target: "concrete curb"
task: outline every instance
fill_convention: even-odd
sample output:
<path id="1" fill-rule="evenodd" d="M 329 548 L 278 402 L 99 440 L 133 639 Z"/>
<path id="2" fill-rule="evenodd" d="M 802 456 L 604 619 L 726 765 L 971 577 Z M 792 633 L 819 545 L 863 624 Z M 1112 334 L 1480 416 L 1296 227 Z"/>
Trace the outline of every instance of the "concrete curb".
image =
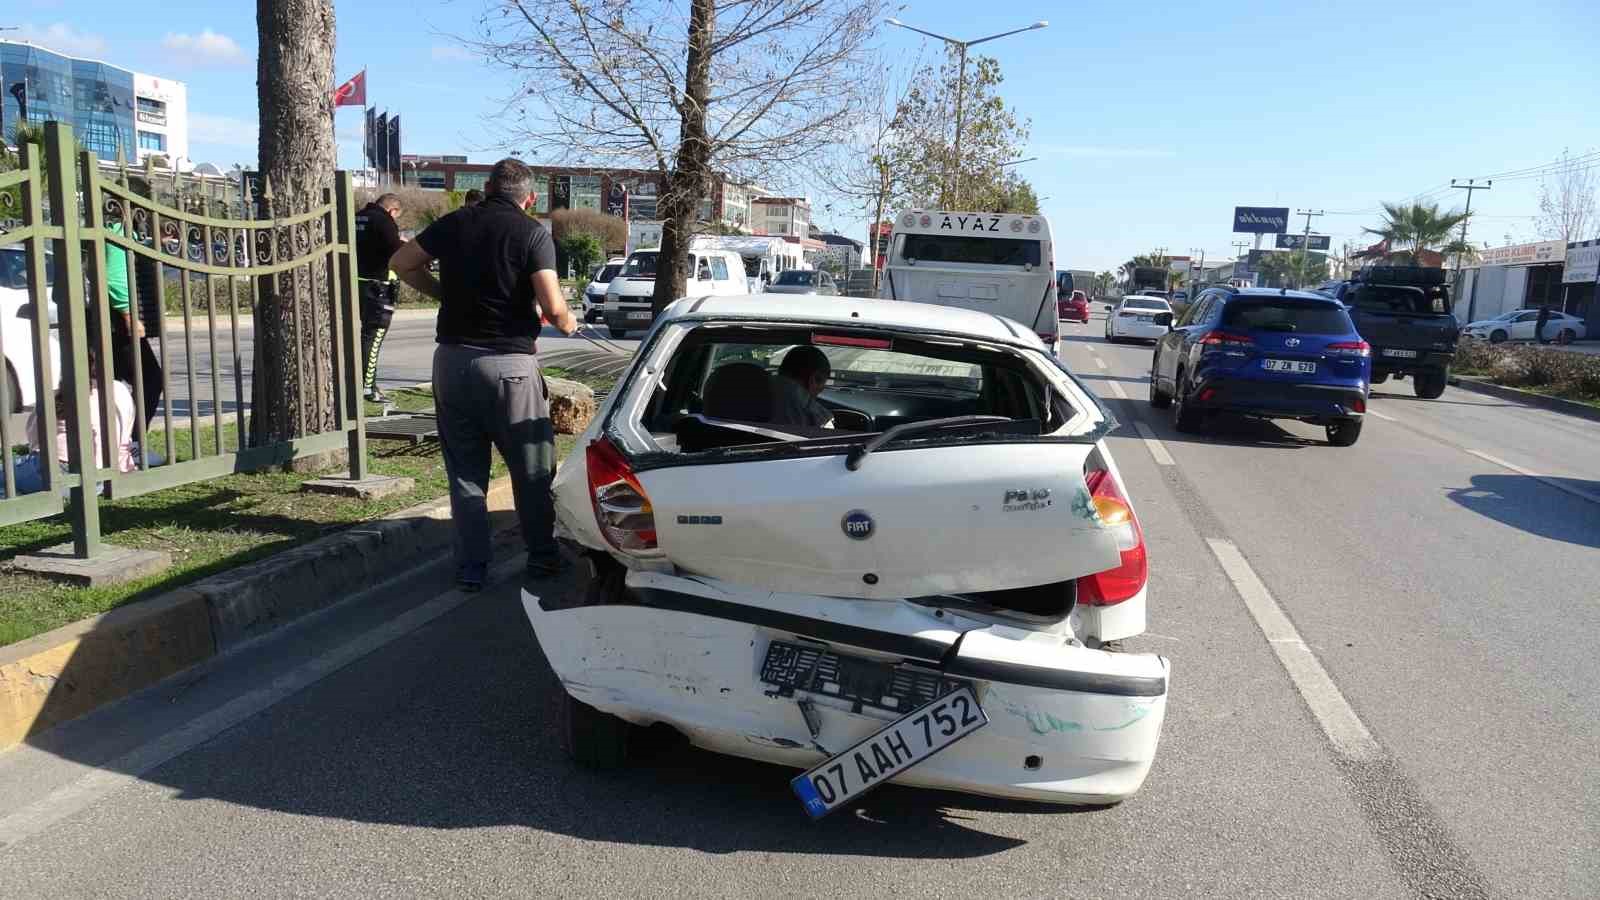
<path id="1" fill-rule="evenodd" d="M 0 649 L 0 752 L 58 724 L 74 719 L 260 636 L 429 557 L 449 552 L 454 533 L 446 496 L 355 526 L 255 562 Z M 491 513 L 513 509 L 509 478 L 492 481 L 487 498 Z"/>
<path id="2" fill-rule="evenodd" d="M 1475 376 L 1451 376 L 1450 383 L 1465 390 L 1595 422 L 1600 422 L 1600 409 L 1588 405 L 1497 384 Z"/>

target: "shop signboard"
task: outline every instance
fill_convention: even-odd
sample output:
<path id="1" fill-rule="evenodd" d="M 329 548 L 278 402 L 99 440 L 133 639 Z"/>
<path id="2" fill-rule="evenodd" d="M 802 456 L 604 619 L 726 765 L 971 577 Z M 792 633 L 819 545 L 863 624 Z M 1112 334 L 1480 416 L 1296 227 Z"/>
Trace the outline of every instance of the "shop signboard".
<path id="1" fill-rule="evenodd" d="M 1559 239 L 1532 243 L 1486 248 L 1481 252 L 1478 263 L 1481 267 L 1527 265 L 1538 265 L 1564 262 L 1566 255 L 1566 242 Z"/>
<path id="2" fill-rule="evenodd" d="M 1566 284 L 1591 283 L 1600 279 L 1600 241 L 1591 241 L 1584 244 L 1567 250 L 1562 282 Z"/>

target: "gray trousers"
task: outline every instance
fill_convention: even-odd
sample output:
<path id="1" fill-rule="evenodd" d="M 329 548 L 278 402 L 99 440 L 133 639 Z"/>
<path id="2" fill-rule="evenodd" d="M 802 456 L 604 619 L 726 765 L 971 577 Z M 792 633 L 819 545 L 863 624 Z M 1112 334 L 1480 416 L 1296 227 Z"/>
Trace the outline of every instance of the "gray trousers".
<path id="1" fill-rule="evenodd" d="M 523 537 L 531 559 L 556 555 L 551 485 L 554 472 L 554 430 L 549 415 L 547 390 L 535 355 L 506 353 L 441 344 L 435 350 L 432 381 L 442 450 L 450 486 L 451 511 L 456 531 L 456 563 L 489 563 L 491 552 L 491 538 L 486 502 L 491 463 L 491 446 L 497 448 L 508 466 Z"/>

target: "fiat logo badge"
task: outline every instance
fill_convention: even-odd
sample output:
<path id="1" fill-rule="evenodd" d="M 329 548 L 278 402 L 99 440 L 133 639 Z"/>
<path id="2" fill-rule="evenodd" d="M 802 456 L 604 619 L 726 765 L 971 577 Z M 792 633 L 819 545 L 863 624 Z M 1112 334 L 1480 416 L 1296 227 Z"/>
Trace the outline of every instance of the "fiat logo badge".
<path id="1" fill-rule="evenodd" d="M 865 540 L 871 537 L 875 529 L 874 521 L 868 513 L 862 510 L 852 510 L 845 514 L 841 523 L 842 531 L 850 538 L 856 540 Z"/>

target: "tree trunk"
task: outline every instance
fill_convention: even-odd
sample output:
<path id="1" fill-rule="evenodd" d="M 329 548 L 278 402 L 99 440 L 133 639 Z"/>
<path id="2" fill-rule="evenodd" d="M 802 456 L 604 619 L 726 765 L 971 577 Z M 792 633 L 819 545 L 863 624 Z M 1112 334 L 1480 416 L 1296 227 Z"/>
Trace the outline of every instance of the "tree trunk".
<path id="1" fill-rule="evenodd" d="M 669 304 L 685 294 L 688 274 L 688 257 L 693 219 L 709 178 L 710 149 L 707 128 L 707 103 L 710 93 L 710 73 L 715 15 L 715 0 L 692 0 L 688 34 L 684 96 L 682 107 L 680 143 L 668 188 L 668 200 L 652 306 L 658 314 Z"/>
<path id="2" fill-rule="evenodd" d="M 335 38 L 335 16 L 331 0 L 257 0 L 259 137 L 258 160 L 271 216 L 279 219 L 321 206 L 332 187 L 336 160 L 331 92 Z M 331 320 L 335 300 L 329 296 L 324 262 L 258 280 L 252 435 L 257 446 L 329 430 L 334 426 Z M 276 263 L 324 243 L 320 222 L 312 222 L 307 235 L 283 230 L 274 236 L 271 259 Z"/>

